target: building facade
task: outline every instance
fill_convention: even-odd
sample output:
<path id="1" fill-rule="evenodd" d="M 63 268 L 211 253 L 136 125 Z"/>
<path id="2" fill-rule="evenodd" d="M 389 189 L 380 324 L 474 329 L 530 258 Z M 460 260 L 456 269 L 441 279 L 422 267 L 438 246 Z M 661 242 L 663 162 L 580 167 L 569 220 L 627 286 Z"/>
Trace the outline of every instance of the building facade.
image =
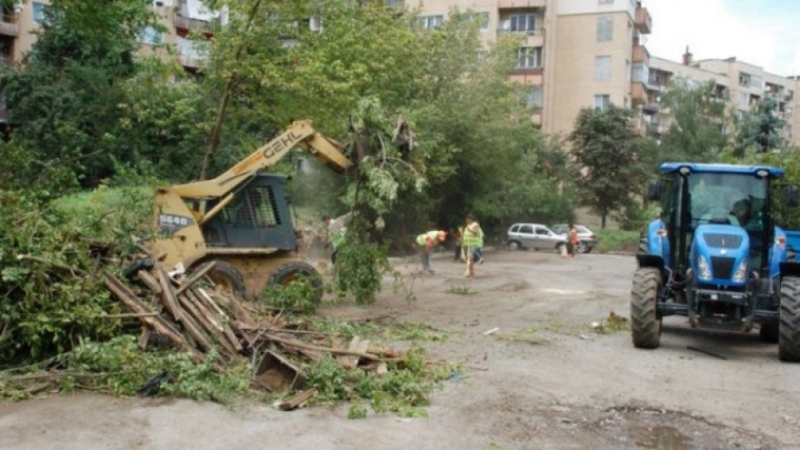
<path id="1" fill-rule="evenodd" d="M 766 72 L 761 67 L 731 58 L 693 61 L 692 56 L 687 50 L 680 63 L 660 58 L 652 58 L 650 63 L 646 93 L 653 108 L 651 115 L 645 117 L 652 132 L 657 135 L 669 128 L 672 119 L 668 111 L 658 107 L 661 93 L 665 92 L 671 81 L 681 79 L 690 86 L 713 82 L 716 86 L 716 96 L 719 100 L 727 103 L 728 111 L 732 116 L 741 117 L 763 99 L 769 97 L 776 101 L 778 117 L 786 121 L 780 135 L 787 141 L 795 145 L 800 145 L 800 98 L 795 93 L 800 85 L 800 81 L 795 77 L 784 77 Z"/>
<path id="2" fill-rule="evenodd" d="M 485 15 L 486 19 L 481 33 L 485 44 L 489 45 L 501 35 L 510 34 L 518 35 L 521 41 L 517 54 L 517 68 L 511 79 L 530 86 L 529 100 L 533 108 L 533 121 L 548 133 L 570 133 L 580 109 L 588 107 L 603 109 L 611 105 L 634 107 L 644 103 L 643 88 L 631 81 L 637 67 L 649 65 L 649 55 L 642 42 L 642 36 L 651 33 L 652 19 L 640 1 L 629 0 L 423 0 L 418 4 L 424 25 L 433 28 L 445 20 L 453 8 Z M 417 5 L 406 2 L 409 7 Z"/>
<path id="3" fill-rule="evenodd" d="M 732 58 L 692 61 L 688 50 L 681 63 L 651 56 L 644 43 L 652 28 L 652 18 L 640 0 L 405 0 L 405 7 L 419 9 L 420 18 L 425 27 L 433 29 L 443 23 L 454 8 L 483 16 L 481 34 L 484 45 L 488 46 L 503 35 L 518 36 L 517 65 L 511 79 L 528 87 L 528 101 L 532 111 L 532 121 L 547 133 L 569 134 L 581 108 L 591 107 L 602 110 L 611 104 L 631 108 L 634 113 L 633 127 L 641 134 L 661 132 L 669 127 L 669 113 L 659 107 L 660 97 L 673 79 L 681 78 L 692 84 L 715 80 L 719 98 L 727 100 L 733 114 L 742 115 L 766 95 L 778 100 L 780 116 L 787 122 L 781 134 L 790 142 L 800 145 L 800 113 L 793 114 L 800 101 L 794 94 L 799 84 L 797 79 L 767 73 L 761 68 Z M 142 53 L 161 52 L 189 71 L 197 70 L 208 56 L 206 43 L 214 24 L 224 25 L 227 21 L 226 14 L 208 11 L 199 0 L 153 0 L 151 4 L 160 17 L 162 30 L 147 27 L 140 35 Z M 0 23 L 0 64 L 12 64 L 21 60 L 35 42 L 34 32 L 44 19 L 49 0 L 32 0 L 20 4 L 17 8 L 5 8 Z M 0 121 L 5 116 L 4 105 L 0 104 Z M 167 47 L 175 50 L 167 54 Z"/>

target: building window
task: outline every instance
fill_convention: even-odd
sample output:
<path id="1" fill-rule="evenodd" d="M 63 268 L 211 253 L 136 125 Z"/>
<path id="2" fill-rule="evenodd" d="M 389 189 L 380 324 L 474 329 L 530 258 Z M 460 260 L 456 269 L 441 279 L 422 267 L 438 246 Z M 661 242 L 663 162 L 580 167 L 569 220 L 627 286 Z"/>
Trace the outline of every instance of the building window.
<path id="1" fill-rule="evenodd" d="M 597 56 L 595 60 L 595 81 L 607 81 L 611 79 L 611 56 Z"/>
<path id="2" fill-rule="evenodd" d="M 428 29 L 433 29 L 437 28 L 442 25 L 443 19 L 443 15 L 435 15 L 433 16 L 421 16 L 419 19 L 422 24 L 423 28 Z"/>
<path id="3" fill-rule="evenodd" d="M 640 82 L 650 84 L 654 84 L 658 85 L 660 83 L 653 83 L 651 75 L 648 66 L 643 63 L 636 63 L 632 65 L 631 74 L 631 81 L 636 82 Z"/>
<path id="4" fill-rule="evenodd" d="M 521 47 L 517 49 L 517 68 L 541 68 L 543 65 L 543 52 L 542 47 Z"/>
<path id="5" fill-rule="evenodd" d="M 596 38 L 597 42 L 608 42 L 613 40 L 613 18 L 597 18 L 597 36 Z"/>
<path id="6" fill-rule="evenodd" d="M 750 85 L 750 75 L 746 73 L 742 72 L 740 72 L 739 77 L 739 85 L 743 87 L 749 87 Z"/>
<path id="7" fill-rule="evenodd" d="M 540 109 L 543 104 L 543 93 L 542 86 L 535 86 L 525 94 L 525 99 L 527 109 Z"/>
<path id="8" fill-rule="evenodd" d="M 145 44 L 152 45 L 157 45 L 162 43 L 162 36 L 160 32 L 151 26 L 147 26 L 140 32 L 139 39 L 140 42 Z"/>
<path id="9" fill-rule="evenodd" d="M 37 2 L 33 2 L 32 7 L 33 15 L 32 15 L 34 22 L 41 23 L 45 21 L 46 19 L 45 13 L 49 5 L 42 3 Z"/>
<path id="10" fill-rule="evenodd" d="M 508 26 L 510 31 L 517 32 L 534 32 L 535 28 L 536 16 L 533 14 L 518 14 L 509 16 Z"/>
<path id="11" fill-rule="evenodd" d="M 604 112 L 609 108 L 610 104 L 610 96 L 606 94 L 594 95 L 594 110 L 598 112 Z"/>
<path id="12" fill-rule="evenodd" d="M 477 12 L 475 13 L 464 13 L 460 15 L 461 19 L 467 21 L 476 20 L 480 25 L 480 30 L 484 31 L 489 29 L 489 21 L 490 17 L 488 12 Z"/>
<path id="13" fill-rule="evenodd" d="M 743 106 L 748 105 L 749 101 L 749 96 L 748 94 L 744 92 L 740 92 L 738 95 L 738 103 Z"/>

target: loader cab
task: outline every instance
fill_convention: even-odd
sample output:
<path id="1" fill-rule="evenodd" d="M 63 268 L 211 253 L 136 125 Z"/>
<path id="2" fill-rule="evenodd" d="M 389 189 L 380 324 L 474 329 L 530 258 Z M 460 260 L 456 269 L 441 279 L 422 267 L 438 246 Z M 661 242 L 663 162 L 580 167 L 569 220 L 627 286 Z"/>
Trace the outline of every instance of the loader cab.
<path id="1" fill-rule="evenodd" d="M 255 249 L 270 248 L 281 250 L 295 250 L 297 245 L 284 186 L 288 177 L 274 174 L 260 174 L 236 192 L 233 200 L 227 205 L 203 227 L 203 233 L 207 246 L 218 248 L 251 248 Z M 216 205 L 210 204 L 209 209 Z"/>

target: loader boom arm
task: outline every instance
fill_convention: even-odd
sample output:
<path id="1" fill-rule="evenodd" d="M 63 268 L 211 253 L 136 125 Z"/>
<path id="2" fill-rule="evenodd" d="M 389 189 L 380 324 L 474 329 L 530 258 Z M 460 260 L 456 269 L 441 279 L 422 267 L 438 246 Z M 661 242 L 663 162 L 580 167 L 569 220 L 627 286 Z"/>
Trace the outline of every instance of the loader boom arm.
<path id="1" fill-rule="evenodd" d="M 235 190 L 237 186 L 264 170 L 275 165 L 293 148 L 297 147 L 307 151 L 337 171 L 342 171 L 352 166 L 352 162 L 339 150 L 337 142 L 316 132 L 312 126 L 311 120 L 296 121 L 279 136 L 256 150 L 250 155 L 214 179 L 174 186 L 173 188 L 177 194 L 184 198 L 204 199 L 221 197 Z"/>

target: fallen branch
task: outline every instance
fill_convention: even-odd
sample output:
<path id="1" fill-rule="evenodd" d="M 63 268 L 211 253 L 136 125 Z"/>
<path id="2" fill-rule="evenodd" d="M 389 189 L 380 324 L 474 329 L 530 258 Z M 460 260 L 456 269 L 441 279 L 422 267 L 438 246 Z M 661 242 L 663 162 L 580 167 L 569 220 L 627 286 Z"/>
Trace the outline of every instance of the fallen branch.
<path id="1" fill-rule="evenodd" d="M 76 272 L 80 274 L 85 274 L 85 271 L 80 269 L 52 261 L 39 257 L 31 255 L 22 254 L 15 257 L 19 262 L 24 260 L 36 262 L 47 265 L 65 271 L 70 272 L 74 276 Z"/>

